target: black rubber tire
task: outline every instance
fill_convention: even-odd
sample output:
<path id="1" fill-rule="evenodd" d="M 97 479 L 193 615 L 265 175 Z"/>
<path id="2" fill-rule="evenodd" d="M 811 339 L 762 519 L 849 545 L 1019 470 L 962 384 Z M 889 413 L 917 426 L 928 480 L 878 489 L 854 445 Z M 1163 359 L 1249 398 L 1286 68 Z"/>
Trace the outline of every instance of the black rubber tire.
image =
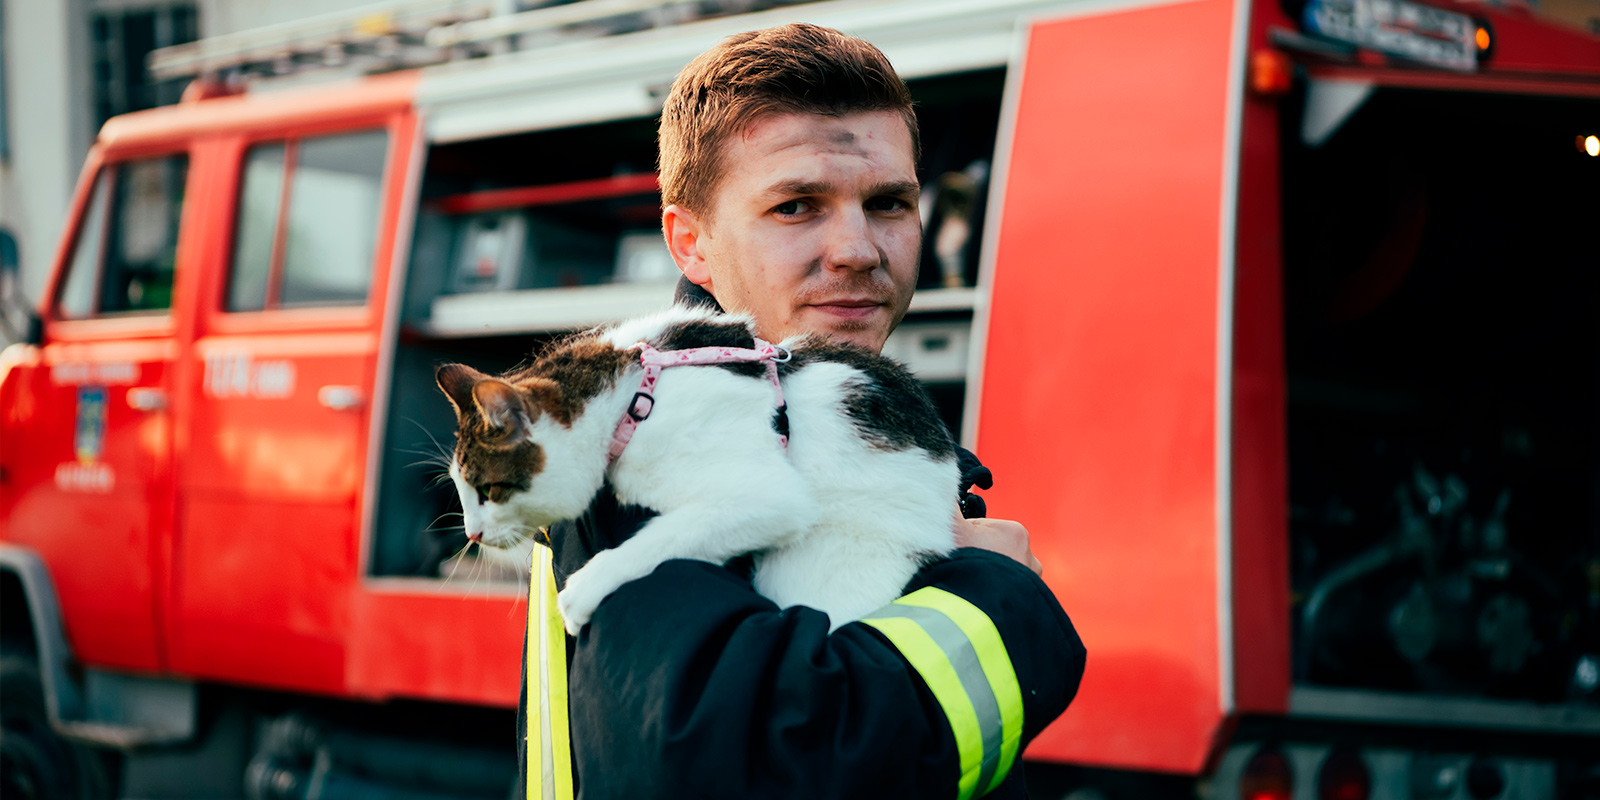
<path id="1" fill-rule="evenodd" d="M 37 664 L 27 656 L 0 655 L 0 800 L 103 800 L 112 796 L 105 754 L 92 748 L 61 739 L 50 726 Z"/>

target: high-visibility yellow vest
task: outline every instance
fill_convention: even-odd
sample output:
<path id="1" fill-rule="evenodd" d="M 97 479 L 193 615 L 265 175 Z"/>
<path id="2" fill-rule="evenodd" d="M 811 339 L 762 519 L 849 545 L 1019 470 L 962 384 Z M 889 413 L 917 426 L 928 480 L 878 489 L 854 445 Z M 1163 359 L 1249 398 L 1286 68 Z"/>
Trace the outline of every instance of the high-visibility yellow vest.
<path id="1" fill-rule="evenodd" d="M 1004 644 L 993 622 L 978 608 L 962 598 L 936 587 L 924 587 L 899 599 L 859 621 L 880 631 L 924 680 L 944 712 L 956 741 L 960 771 L 956 796 L 961 800 L 985 795 L 1000 785 L 1018 757 L 1023 721 L 1022 694 Z M 574 797 L 567 698 L 565 629 L 558 611 L 551 550 L 538 545 L 530 586 L 527 661 L 527 800 L 570 800 Z"/>
<path id="2" fill-rule="evenodd" d="M 531 575 L 529 598 L 528 645 L 526 655 L 527 714 L 526 749 L 527 800 L 570 800 L 574 797 L 569 728 L 565 629 L 557 607 L 552 552 L 548 547 L 538 545 Z"/>

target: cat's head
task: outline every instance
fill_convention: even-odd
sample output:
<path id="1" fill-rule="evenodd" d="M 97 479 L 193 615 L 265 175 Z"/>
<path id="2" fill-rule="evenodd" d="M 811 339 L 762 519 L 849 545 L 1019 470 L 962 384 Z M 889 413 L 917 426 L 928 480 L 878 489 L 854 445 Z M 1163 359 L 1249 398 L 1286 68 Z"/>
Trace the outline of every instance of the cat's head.
<path id="1" fill-rule="evenodd" d="M 572 484 L 567 443 L 571 420 L 562 418 L 563 389 L 553 380 L 535 375 L 489 376 L 462 364 L 447 364 L 436 369 L 436 381 L 456 410 L 458 422 L 457 439 L 449 471 L 462 503 L 464 528 L 468 538 L 494 548 L 521 549 L 540 527 L 576 515 L 586 508 L 592 491 Z"/>

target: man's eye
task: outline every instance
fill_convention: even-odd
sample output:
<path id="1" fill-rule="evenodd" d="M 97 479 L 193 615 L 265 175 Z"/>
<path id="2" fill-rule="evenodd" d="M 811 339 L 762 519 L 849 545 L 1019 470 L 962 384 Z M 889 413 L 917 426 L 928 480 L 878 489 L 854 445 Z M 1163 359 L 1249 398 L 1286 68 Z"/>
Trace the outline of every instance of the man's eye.
<path id="1" fill-rule="evenodd" d="M 902 198 L 891 196 L 880 196 L 869 199 L 864 206 L 869 211 L 879 212 L 890 211 L 902 211 L 910 208 L 910 203 Z"/>
<path id="2" fill-rule="evenodd" d="M 773 211 L 779 215 L 784 216 L 794 216 L 802 214 L 811 209 L 810 206 L 805 200 L 790 200 L 776 206 Z"/>

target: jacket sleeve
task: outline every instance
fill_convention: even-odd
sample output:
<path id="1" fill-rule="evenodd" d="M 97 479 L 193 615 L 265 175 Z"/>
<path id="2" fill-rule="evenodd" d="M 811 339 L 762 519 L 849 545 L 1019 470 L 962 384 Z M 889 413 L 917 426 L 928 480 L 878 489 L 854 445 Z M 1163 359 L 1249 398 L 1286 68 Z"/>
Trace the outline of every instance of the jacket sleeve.
<path id="1" fill-rule="evenodd" d="M 779 609 L 730 570 L 703 562 L 671 561 L 608 597 L 576 639 L 571 668 L 570 711 L 576 765 L 584 797 L 957 797 L 964 780 L 964 757 L 946 697 L 893 638 L 870 624 L 852 622 L 829 635 L 826 615 L 808 608 Z M 964 549 L 921 570 L 907 592 L 925 588 L 959 598 L 993 623 L 1020 691 L 1021 747 L 1067 707 L 1081 679 L 1086 651 L 1050 590 L 1026 568 L 987 551 Z"/>

